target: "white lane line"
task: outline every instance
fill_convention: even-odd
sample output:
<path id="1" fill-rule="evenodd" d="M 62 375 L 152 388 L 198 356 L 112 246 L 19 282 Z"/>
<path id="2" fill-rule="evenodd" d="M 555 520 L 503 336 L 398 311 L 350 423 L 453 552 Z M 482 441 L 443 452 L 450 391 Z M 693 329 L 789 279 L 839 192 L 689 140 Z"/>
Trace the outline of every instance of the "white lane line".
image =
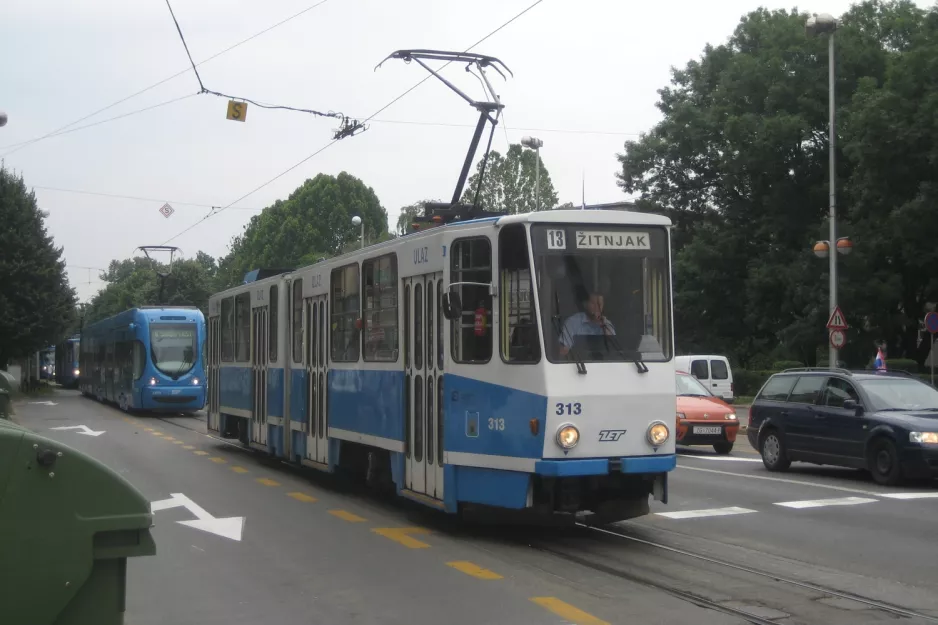
<path id="1" fill-rule="evenodd" d="M 911 493 L 907 492 L 886 494 L 880 495 L 883 497 L 902 500 L 930 499 L 934 498 L 938 498 L 938 491 L 933 492 L 925 492 Z"/>
<path id="2" fill-rule="evenodd" d="M 845 506 L 876 502 L 878 499 L 855 497 L 847 497 L 843 498 L 794 501 L 773 503 L 774 505 L 787 507 L 797 509 L 816 508 L 832 506 Z"/>
<path id="3" fill-rule="evenodd" d="M 686 470 L 712 473 L 754 480 L 763 480 L 819 488 L 844 492 L 849 492 L 862 494 L 879 497 L 882 494 L 872 491 L 836 486 L 799 480 L 757 475 L 744 474 L 727 471 L 697 467 L 692 467 L 679 464 L 676 468 Z"/>
<path id="4" fill-rule="evenodd" d="M 725 508 L 707 509 L 656 513 L 656 515 L 674 519 L 683 519 L 733 515 L 757 512 L 755 510 L 738 507 L 729 507 Z"/>
<path id="5" fill-rule="evenodd" d="M 750 458 L 730 456 L 693 455 L 678 454 L 680 458 L 689 458 L 720 461 L 751 462 L 762 463 L 762 458 Z"/>

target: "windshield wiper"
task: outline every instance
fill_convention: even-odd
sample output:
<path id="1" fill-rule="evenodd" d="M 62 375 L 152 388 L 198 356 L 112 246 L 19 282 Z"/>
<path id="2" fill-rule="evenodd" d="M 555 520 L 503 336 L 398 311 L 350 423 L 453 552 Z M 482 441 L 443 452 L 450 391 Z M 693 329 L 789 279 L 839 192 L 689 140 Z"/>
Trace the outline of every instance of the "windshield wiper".
<path id="1" fill-rule="evenodd" d="M 562 339 L 564 331 L 560 313 L 559 297 L 556 290 L 554 292 L 554 314 L 551 318 L 556 332 L 559 339 Z M 568 353 L 574 361 L 578 373 L 584 375 L 588 373 L 584 363 L 575 349 L 575 341 L 569 336 L 571 343 Z"/>
<path id="2" fill-rule="evenodd" d="M 601 317 L 603 334 L 605 345 L 608 351 L 610 340 L 612 343 L 614 348 L 624 360 L 629 359 L 622 348 L 614 334 L 610 335 L 605 333 L 605 317 Z M 642 360 L 640 351 L 636 351 L 637 357 L 631 359 L 636 366 L 639 373 L 647 373 L 649 370 Z"/>
<path id="3" fill-rule="evenodd" d="M 181 365 L 174 373 L 169 376 L 175 381 L 184 373 L 192 368 L 193 362 L 189 360 L 185 360 Z"/>

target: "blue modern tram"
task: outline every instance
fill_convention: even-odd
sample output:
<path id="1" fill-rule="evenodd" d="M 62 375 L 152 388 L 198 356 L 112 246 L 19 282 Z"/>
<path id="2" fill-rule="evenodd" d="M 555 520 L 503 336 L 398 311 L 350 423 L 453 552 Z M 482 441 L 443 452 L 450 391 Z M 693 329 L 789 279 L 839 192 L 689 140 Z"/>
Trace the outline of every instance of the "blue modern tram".
<path id="1" fill-rule="evenodd" d="M 79 364 L 79 355 L 80 335 L 75 335 L 59 343 L 55 347 L 55 379 L 56 383 L 65 388 L 77 388 L 80 371 Z"/>
<path id="2" fill-rule="evenodd" d="M 640 212 L 555 210 L 521 215 L 483 216 L 469 214 L 453 220 L 447 210 L 428 206 L 424 230 L 293 271 L 249 274 L 242 285 L 210 297 L 208 318 L 209 432 L 296 463 L 327 471 L 351 471 L 394 488 L 397 494 L 450 513 L 473 506 L 532 513 L 581 515 L 601 524 L 648 514 L 650 497 L 667 503 L 667 476 L 676 464 L 673 424 L 676 407 L 670 271 L 669 219 Z M 598 313 L 609 332 L 579 332 L 588 324 L 584 315 Z"/>
<path id="3" fill-rule="evenodd" d="M 153 307 L 133 308 L 85 327 L 80 341 L 79 388 L 84 395 L 115 403 L 125 410 L 183 413 L 191 413 L 202 409 L 206 401 L 206 381 L 204 368 L 205 330 L 204 316 L 197 307 Z"/>
<path id="4" fill-rule="evenodd" d="M 55 372 L 55 348 L 52 346 L 38 352 L 39 376 L 40 380 L 50 381 L 54 378 Z"/>

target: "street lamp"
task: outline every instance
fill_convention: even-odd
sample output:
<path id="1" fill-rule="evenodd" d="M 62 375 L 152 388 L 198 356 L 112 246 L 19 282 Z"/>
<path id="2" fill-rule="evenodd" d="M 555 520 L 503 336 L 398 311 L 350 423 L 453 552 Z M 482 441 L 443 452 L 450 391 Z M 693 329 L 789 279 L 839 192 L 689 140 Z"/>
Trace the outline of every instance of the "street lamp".
<path id="1" fill-rule="evenodd" d="M 528 136 L 524 136 L 521 141 L 522 146 L 535 150 L 536 154 L 536 179 L 535 184 L 536 206 L 536 211 L 540 211 L 539 179 L 539 165 L 540 163 L 539 150 L 543 145 L 543 141 L 538 138 Z"/>
<path id="2" fill-rule="evenodd" d="M 808 18 L 805 25 L 805 29 L 808 36 L 828 35 L 828 77 L 829 101 L 829 241 L 836 241 L 838 252 L 842 249 L 836 234 L 836 164 L 835 147 L 836 143 L 835 106 L 835 74 L 834 51 L 834 34 L 837 28 L 837 21 L 831 14 L 823 13 Z M 829 259 L 829 307 L 832 315 L 837 306 L 837 255 L 828 253 Z M 829 366 L 834 369 L 837 363 L 838 349 L 830 345 L 829 350 Z M 849 252 L 849 247 L 845 248 L 844 254 Z M 815 250 L 816 255 L 818 251 L 817 244 Z"/>
<path id="3" fill-rule="evenodd" d="M 359 216 L 354 216 L 352 219 L 353 226 L 361 226 L 361 246 L 362 250 L 365 246 L 364 231 L 364 224 L 362 218 Z"/>

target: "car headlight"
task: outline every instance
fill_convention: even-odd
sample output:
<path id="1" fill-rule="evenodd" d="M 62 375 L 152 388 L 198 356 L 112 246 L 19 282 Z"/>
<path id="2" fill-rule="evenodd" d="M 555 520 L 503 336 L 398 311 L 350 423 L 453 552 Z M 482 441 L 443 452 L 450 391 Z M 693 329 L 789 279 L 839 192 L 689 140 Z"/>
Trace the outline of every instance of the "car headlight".
<path id="1" fill-rule="evenodd" d="M 75 370 L 74 368 L 74 374 L 76 377 L 80 375 L 80 369 L 76 368 Z"/>
<path id="2" fill-rule="evenodd" d="M 565 424 L 558 429 L 556 436 L 556 443 L 564 449 L 571 449 L 577 445 L 579 438 L 579 431 L 573 424 Z"/>
<path id="3" fill-rule="evenodd" d="M 651 445 L 655 447 L 663 445 L 670 438 L 670 432 L 666 424 L 660 421 L 657 421 L 650 424 L 646 433 L 646 438 Z"/>
<path id="4" fill-rule="evenodd" d="M 686 414 L 682 412 L 676 412 L 676 418 L 679 419 L 686 419 Z"/>
<path id="5" fill-rule="evenodd" d="M 200 382 L 198 378 L 193 378 L 192 380 L 192 384 L 194 385 L 198 385 L 199 383 Z"/>
<path id="6" fill-rule="evenodd" d="M 726 413 L 725 415 L 725 419 L 728 420 L 736 420 L 737 418 L 735 414 L 736 413 Z"/>
<path id="7" fill-rule="evenodd" d="M 910 432 L 909 437 L 910 442 L 917 443 L 934 444 L 938 444 L 938 432 Z"/>
<path id="8" fill-rule="evenodd" d="M 151 377 L 149 381 L 149 384 L 152 386 L 157 384 L 157 380 L 155 377 Z"/>

